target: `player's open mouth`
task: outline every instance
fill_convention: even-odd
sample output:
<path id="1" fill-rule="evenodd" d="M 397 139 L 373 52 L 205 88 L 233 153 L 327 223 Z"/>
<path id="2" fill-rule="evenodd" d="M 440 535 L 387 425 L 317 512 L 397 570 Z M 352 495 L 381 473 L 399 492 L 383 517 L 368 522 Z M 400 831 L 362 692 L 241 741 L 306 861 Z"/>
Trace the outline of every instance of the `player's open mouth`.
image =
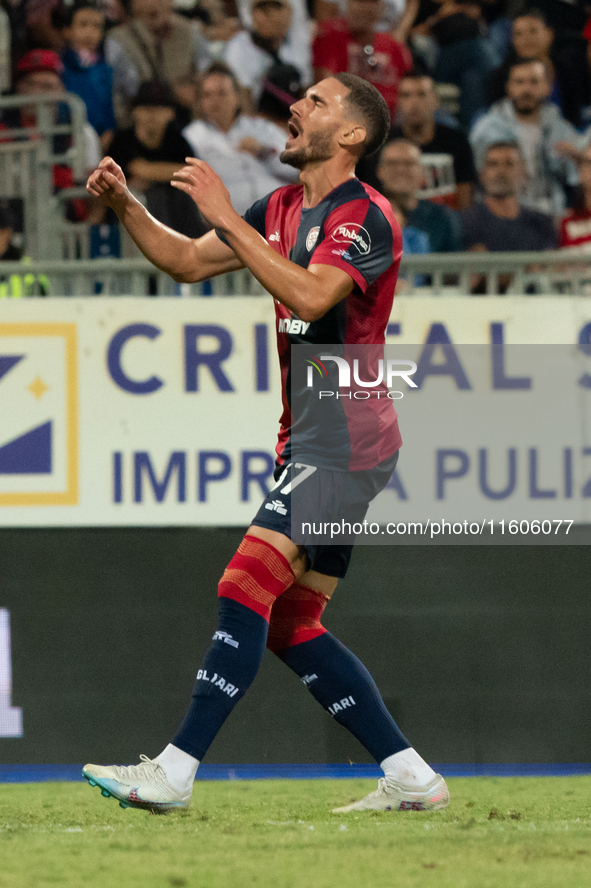
<path id="1" fill-rule="evenodd" d="M 286 143 L 286 145 L 296 140 L 300 134 L 300 132 L 297 126 L 293 121 L 289 121 L 288 123 L 289 137 Z"/>

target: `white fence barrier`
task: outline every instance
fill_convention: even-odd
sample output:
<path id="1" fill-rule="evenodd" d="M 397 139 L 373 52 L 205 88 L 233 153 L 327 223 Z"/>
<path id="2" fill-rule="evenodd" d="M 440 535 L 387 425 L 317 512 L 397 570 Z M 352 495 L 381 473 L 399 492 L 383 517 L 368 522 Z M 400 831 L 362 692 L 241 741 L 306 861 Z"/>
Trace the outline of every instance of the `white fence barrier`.
<path id="1" fill-rule="evenodd" d="M 540 253 L 522 252 L 500 253 L 459 253 L 404 256 L 401 263 L 400 275 L 401 281 L 400 296 L 430 296 L 434 295 L 467 296 L 479 283 L 484 296 L 498 295 L 502 291 L 511 296 L 534 294 L 584 296 L 591 296 L 591 257 L 587 254 L 558 251 Z M 223 295 L 254 294 L 262 288 L 247 271 L 221 276 L 203 284 L 178 284 L 143 258 L 133 259 L 107 259 L 68 261 L 61 260 L 34 262 L 27 266 L 27 273 L 48 277 L 51 296 Z M 1 278 L 23 274 L 23 265 L 5 261 L 0 268 Z"/>

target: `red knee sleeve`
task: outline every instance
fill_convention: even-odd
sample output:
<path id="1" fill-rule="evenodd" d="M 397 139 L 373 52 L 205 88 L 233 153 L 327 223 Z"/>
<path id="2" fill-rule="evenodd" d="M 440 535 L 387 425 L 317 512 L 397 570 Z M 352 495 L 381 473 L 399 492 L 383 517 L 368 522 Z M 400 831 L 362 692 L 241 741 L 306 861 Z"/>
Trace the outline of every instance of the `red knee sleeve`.
<path id="1" fill-rule="evenodd" d="M 313 639 L 327 631 L 319 622 L 329 598 L 323 594 L 306 586 L 300 585 L 297 581 L 275 601 L 272 609 L 267 642 L 267 647 L 275 653 L 285 648 Z"/>
<path id="2" fill-rule="evenodd" d="M 278 597 L 293 583 L 294 575 L 288 562 L 283 555 L 266 542 L 256 537 L 247 535 L 241 543 L 236 553 L 228 565 L 218 586 L 218 596 L 231 598 L 251 609 L 269 621 L 272 606 Z"/>

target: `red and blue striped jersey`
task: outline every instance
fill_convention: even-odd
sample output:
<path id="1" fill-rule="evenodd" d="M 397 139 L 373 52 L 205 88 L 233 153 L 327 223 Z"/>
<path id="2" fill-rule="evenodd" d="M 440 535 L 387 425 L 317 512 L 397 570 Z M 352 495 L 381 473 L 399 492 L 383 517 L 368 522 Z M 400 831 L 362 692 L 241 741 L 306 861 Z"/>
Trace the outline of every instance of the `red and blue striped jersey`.
<path id="1" fill-rule="evenodd" d="M 293 185 L 280 188 L 254 204 L 245 214 L 244 219 L 261 234 L 275 251 L 303 268 L 318 264 L 335 266 L 344 270 L 354 281 L 352 292 L 318 320 L 310 323 L 300 321 L 291 311 L 276 301 L 277 337 L 281 371 L 283 408 L 277 451 L 279 462 L 291 460 L 291 435 L 298 431 L 298 456 L 304 446 L 306 458 L 317 465 L 351 471 L 370 469 L 393 454 L 401 445 L 396 412 L 390 399 L 373 397 L 364 402 L 333 399 L 331 420 L 325 416 L 322 430 L 304 406 L 294 412 L 294 393 L 291 375 L 291 346 L 305 344 L 362 345 L 383 345 L 391 311 L 402 249 L 401 231 L 387 199 L 369 186 L 353 177 L 335 188 L 317 206 L 303 208 L 303 185 Z M 327 446 L 326 428 L 343 429 L 339 447 Z M 297 398 L 299 406 L 305 401 Z"/>

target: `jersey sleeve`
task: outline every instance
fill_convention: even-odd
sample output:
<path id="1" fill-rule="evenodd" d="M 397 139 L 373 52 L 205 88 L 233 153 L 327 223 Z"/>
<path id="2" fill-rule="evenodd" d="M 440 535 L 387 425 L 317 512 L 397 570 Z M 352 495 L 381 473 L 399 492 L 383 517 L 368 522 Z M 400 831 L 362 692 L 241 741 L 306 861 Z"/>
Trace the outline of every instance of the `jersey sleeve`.
<path id="1" fill-rule="evenodd" d="M 399 259 L 402 251 L 402 238 L 399 227 L 393 218 L 390 222 L 380 207 L 371 201 L 357 200 L 338 206 L 327 218 L 324 224 L 324 238 L 314 251 L 309 265 L 317 264 L 330 265 L 342 269 L 351 277 L 364 293 L 393 263 Z"/>
<path id="2" fill-rule="evenodd" d="M 266 227 L 265 222 L 267 205 L 270 197 L 270 193 L 263 198 L 256 201 L 244 214 L 242 218 L 264 238 L 266 233 Z M 215 228 L 217 237 L 225 244 L 229 245 L 223 234 Z"/>

